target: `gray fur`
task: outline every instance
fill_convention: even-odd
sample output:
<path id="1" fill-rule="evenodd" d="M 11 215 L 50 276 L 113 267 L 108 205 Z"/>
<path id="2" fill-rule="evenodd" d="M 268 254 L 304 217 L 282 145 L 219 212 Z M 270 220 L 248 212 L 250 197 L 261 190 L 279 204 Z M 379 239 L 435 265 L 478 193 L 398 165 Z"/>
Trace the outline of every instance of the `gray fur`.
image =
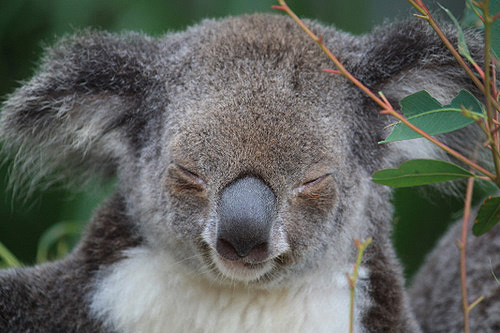
<path id="1" fill-rule="evenodd" d="M 49 263 L 30 268 L 16 269 L 9 269 L 0 273 L 0 327 L 2 332 L 105 332 L 101 327 L 101 323 L 93 319 L 89 314 L 88 294 L 99 270 L 115 262 L 120 259 L 122 250 L 138 245 L 141 241 L 137 234 L 133 225 L 125 214 L 123 201 L 118 194 L 106 203 L 90 224 L 77 249 L 65 259 L 57 262 Z"/>
<path id="2" fill-rule="evenodd" d="M 168 253 L 193 274 L 202 274 L 211 283 L 255 290 L 287 287 L 300 278 L 324 268 L 351 266 L 356 256 L 353 238 L 373 237 L 373 244 L 368 248 L 363 264 L 369 274 L 359 286 L 368 296 L 368 308 L 362 312 L 362 329 L 367 332 L 420 332 L 408 305 L 401 269 L 390 241 L 391 222 L 390 190 L 368 181 L 372 172 L 420 154 L 406 149 L 418 145 L 378 144 L 385 136 L 390 119 L 377 113 L 380 109 L 344 78 L 320 71 L 332 65 L 319 48 L 288 17 L 256 15 L 220 20 L 208 20 L 183 32 L 152 38 L 135 34 L 114 35 L 89 30 L 64 38 L 48 51 L 38 72 L 6 100 L 0 122 L 0 134 L 14 154 L 21 175 L 29 171 L 38 181 L 78 175 L 84 180 L 95 174 L 120 176 L 118 194 L 95 216 L 80 244 L 67 259 L 33 268 L 10 270 L 0 273 L 0 330 L 9 332 L 28 331 L 103 331 L 103 322 L 87 311 L 96 281 L 123 258 L 123 250 L 141 246 L 157 253 Z M 374 89 L 381 89 L 393 101 L 410 92 L 426 88 L 444 100 L 451 98 L 463 84 L 470 85 L 436 36 L 423 24 L 416 22 L 384 26 L 365 36 L 357 37 L 308 21 L 348 69 Z M 238 281 L 221 274 L 209 256 L 215 252 L 221 193 L 238 179 L 247 176 L 259 178 L 271 189 L 276 199 L 266 254 L 273 262 L 273 270 L 251 281 Z M 423 157 L 442 156 L 430 146 L 420 153 Z M 476 47 L 480 38 L 469 32 Z M 472 134 L 461 131 L 456 136 Z"/>
<path id="3" fill-rule="evenodd" d="M 461 292 L 461 286 L 459 252 L 456 242 L 461 239 L 462 224 L 460 220 L 454 225 L 450 229 L 427 258 L 424 265 L 415 277 L 410 289 L 411 301 L 412 306 L 424 332 L 458 332 L 463 330 L 464 325 Z M 469 305 L 481 296 L 485 299 L 470 311 L 470 332 L 500 332 L 500 284 L 494 279 L 500 277 L 500 229 L 497 225 L 491 231 L 480 237 L 473 236 L 471 230 L 468 231 L 467 246 L 467 288 Z"/>

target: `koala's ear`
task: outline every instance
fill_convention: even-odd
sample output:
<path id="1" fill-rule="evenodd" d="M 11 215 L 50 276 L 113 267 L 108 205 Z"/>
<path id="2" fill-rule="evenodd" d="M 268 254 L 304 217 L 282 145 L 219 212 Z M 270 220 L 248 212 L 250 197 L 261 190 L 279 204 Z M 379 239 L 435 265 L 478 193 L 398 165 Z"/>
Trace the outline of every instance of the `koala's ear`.
<path id="1" fill-rule="evenodd" d="M 363 55 L 354 72 L 360 80 L 374 91 L 382 91 L 391 100 L 398 101 L 415 92 L 426 89 L 436 98 L 442 102 L 449 102 L 462 88 L 474 90 L 473 83 L 432 28 L 422 20 L 415 19 L 377 28 L 365 38 Z M 476 30 L 465 30 L 465 36 L 473 58 L 481 65 L 481 60 L 483 36 Z M 443 25 L 442 29 L 449 40 L 456 46 L 457 42 L 457 31 L 451 25 Z"/>
<path id="2" fill-rule="evenodd" d="M 48 49 L 35 76 L 7 98 L 2 107 L 0 122 L 0 136 L 5 147 L 12 152 L 16 160 L 14 172 L 18 175 L 31 174 L 35 177 L 43 177 L 56 168 L 56 173 L 73 177 L 77 174 L 113 175 L 121 158 L 132 157 L 145 139 L 143 131 L 148 115 L 143 106 L 147 94 L 155 84 L 155 75 L 151 57 L 156 53 L 156 44 L 153 40 L 138 34 L 116 35 L 92 31 L 85 31 L 62 39 L 53 47 Z"/>

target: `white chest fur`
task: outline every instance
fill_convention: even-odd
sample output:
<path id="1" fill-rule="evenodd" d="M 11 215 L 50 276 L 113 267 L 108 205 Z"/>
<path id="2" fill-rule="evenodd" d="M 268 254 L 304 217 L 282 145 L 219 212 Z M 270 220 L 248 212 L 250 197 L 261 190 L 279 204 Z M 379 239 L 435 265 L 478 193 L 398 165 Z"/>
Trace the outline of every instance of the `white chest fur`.
<path id="1" fill-rule="evenodd" d="M 291 288 L 283 289 L 261 290 L 221 287 L 203 279 L 184 272 L 182 267 L 166 256 L 152 255 L 148 250 L 138 248 L 128 252 L 128 258 L 117 264 L 97 285 L 91 301 L 93 314 L 102 319 L 111 327 L 120 332 L 140 333 L 171 332 L 315 332 L 348 332 L 350 297 L 345 270 L 329 277 L 326 283 L 317 281 L 317 277 L 310 277 Z M 356 315 L 359 320 L 360 310 L 363 306 L 365 297 L 360 294 L 357 298 L 358 309 Z M 362 332 L 357 322 L 357 332 Z"/>

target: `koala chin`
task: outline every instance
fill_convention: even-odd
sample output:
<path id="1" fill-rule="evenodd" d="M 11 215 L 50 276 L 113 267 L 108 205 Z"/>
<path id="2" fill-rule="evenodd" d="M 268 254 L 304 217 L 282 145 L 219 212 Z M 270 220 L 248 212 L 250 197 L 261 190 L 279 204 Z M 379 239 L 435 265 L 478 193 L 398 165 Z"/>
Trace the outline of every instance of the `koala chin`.
<path id="1" fill-rule="evenodd" d="M 381 145 L 392 120 L 379 113 L 379 107 L 343 77 L 321 71 L 331 66 L 328 58 L 289 18 L 277 15 L 257 14 L 202 22 L 185 30 L 155 38 L 135 33 L 112 34 L 88 29 L 65 37 L 47 50 L 35 75 L 7 98 L 2 107 L 0 133 L 5 149 L 13 153 L 17 181 L 22 181 L 39 182 L 68 180 L 76 186 L 92 177 L 119 178 L 115 194 L 97 211 L 75 249 L 66 258 L 33 267 L 9 269 L 0 272 L 0 332 L 347 332 L 349 328 L 350 287 L 346 274 L 351 274 L 358 254 L 354 239 L 374 238 L 363 257 L 355 299 L 354 324 L 356 332 L 420 332 L 405 291 L 402 271 L 391 243 L 391 189 L 371 182 L 371 173 L 415 157 L 448 158 L 436 148 L 422 139 Z M 387 24 L 359 37 L 311 21 L 307 22 L 352 74 L 373 90 L 381 90 L 394 105 L 408 94 L 425 89 L 445 104 L 463 87 L 472 89 L 472 85 L 437 36 L 422 21 Z M 461 151 L 468 151 L 479 139 L 477 129 L 471 127 L 442 137 Z M 481 54 L 481 36 L 474 31 L 465 32 L 474 57 Z M 449 27 L 444 29 L 454 43 L 456 32 Z"/>

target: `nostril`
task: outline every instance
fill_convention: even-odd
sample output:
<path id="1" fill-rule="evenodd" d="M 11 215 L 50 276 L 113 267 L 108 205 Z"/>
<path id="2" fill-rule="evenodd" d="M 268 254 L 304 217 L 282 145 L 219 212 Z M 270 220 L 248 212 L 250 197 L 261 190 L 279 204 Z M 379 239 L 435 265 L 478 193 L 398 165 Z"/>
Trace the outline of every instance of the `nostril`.
<path id="1" fill-rule="evenodd" d="M 219 238 L 216 245 L 216 249 L 219 255 L 225 259 L 232 261 L 238 260 L 245 257 L 245 261 L 252 262 L 256 262 L 265 260 L 268 256 L 268 246 L 267 242 L 259 244 L 250 248 L 243 248 L 235 246 L 225 239 Z"/>
<path id="2" fill-rule="evenodd" d="M 269 253 L 268 250 L 268 246 L 267 241 L 266 243 L 262 243 L 252 248 L 247 257 L 248 257 L 248 261 L 253 262 L 263 261 L 263 260 L 267 259 Z"/>
<path id="3" fill-rule="evenodd" d="M 219 255 L 225 259 L 233 261 L 240 259 L 241 257 L 237 252 L 233 245 L 229 242 L 221 238 L 220 237 L 217 241 L 216 245 L 216 249 Z"/>

